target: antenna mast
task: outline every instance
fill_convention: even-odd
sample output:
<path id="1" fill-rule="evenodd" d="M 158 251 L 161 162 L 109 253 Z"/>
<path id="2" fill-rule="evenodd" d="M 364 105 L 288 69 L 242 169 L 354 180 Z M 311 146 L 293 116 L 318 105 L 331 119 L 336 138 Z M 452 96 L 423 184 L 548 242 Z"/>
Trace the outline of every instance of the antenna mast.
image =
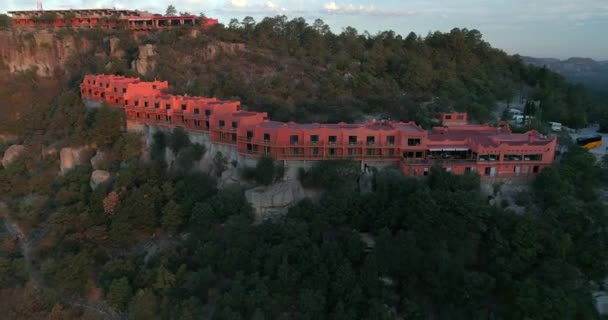
<path id="1" fill-rule="evenodd" d="M 37 3 L 37 10 L 39 11 L 43 11 L 43 7 L 42 0 L 38 0 Z"/>

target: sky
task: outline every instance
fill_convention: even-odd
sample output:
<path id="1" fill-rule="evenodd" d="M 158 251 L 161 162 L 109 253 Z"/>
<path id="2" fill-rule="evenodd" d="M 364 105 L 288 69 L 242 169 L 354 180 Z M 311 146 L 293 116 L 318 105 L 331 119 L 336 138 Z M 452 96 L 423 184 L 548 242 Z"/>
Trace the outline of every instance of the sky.
<path id="1" fill-rule="evenodd" d="M 284 14 L 290 18 L 303 17 L 311 23 L 317 18 L 324 20 L 337 34 L 349 25 L 361 32 L 367 31 L 372 34 L 385 30 L 392 30 L 405 36 L 412 31 L 425 36 L 430 31 L 448 31 L 455 27 L 481 30 L 484 37 L 492 46 L 513 54 L 564 59 L 570 57 L 589 57 L 598 60 L 608 60 L 608 0 L 404 0 L 238 0 L 43 0 L 44 9 L 95 8 L 116 8 L 145 10 L 162 14 L 171 3 L 180 11 L 186 11 L 196 14 L 203 12 L 208 16 L 220 19 L 221 23 L 228 24 L 231 18 L 241 19 L 249 15 L 260 21 L 264 17 Z M 0 0 L 0 12 L 12 10 L 28 10 L 36 8 L 36 0 Z"/>

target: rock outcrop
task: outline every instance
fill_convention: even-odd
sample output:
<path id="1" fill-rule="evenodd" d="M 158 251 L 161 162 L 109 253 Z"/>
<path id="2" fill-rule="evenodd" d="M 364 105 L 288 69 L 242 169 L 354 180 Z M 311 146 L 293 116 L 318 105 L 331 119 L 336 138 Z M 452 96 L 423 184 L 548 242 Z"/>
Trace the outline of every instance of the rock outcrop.
<path id="1" fill-rule="evenodd" d="M 25 149 L 26 148 L 22 145 L 11 145 L 5 152 L 3 157 L 2 160 L 2 164 L 5 168 L 6 167 L 12 163 L 14 161 L 22 154 Z"/>
<path id="2" fill-rule="evenodd" d="M 95 153 L 95 154 L 91 159 L 90 161 L 91 165 L 94 170 L 100 170 L 107 162 L 107 154 L 99 150 Z"/>
<path id="3" fill-rule="evenodd" d="M 60 152 L 60 172 L 62 175 L 68 172 L 78 165 L 84 164 L 88 162 L 92 155 L 92 148 L 87 146 L 76 148 L 62 148 Z"/>
<path id="4" fill-rule="evenodd" d="M 255 219 L 256 223 L 264 221 L 285 213 L 292 207 L 305 198 L 316 198 L 316 195 L 311 192 L 307 192 L 302 186 L 298 180 L 288 180 L 268 186 L 262 186 L 247 190 L 245 193 L 246 198 L 255 211 Z"/>
<path id="5" fill-rule="evenodd" d="M 155 69 L 156 65 L 156 47 L 151 44 L 148 44 L 139 46 L 139 54 L 137 59 L 132 62 L 132 68 L 141 75 L 145 75 L 151 72 Z"/>
<path id="6" fill-rule="evenodd" d="M 125 51 L 120 47 L 120 39 L 116 37 L 113 37 L 109 39 L 110 49 L 110 56 L 116 58 L 121 58 L 125 55 Z"/>
<path id="7" fill-rule="evenodd" d="M 59 37 L 57 32 L 46 30 L 29 30 L 13 29 L 15 30 L 0 31 L 0 57 L 11 73 L 18 73 L 32 68 L 36 68 L 37 74 L 43 77 L 51 77 L 57 72 L 64 72 L 65 68 L 65 64 L 69 57 L 76 53 L 80 54 L 84 54 L 90 50 L 90 43 L 83 37 L 76 37 L 71 34 L 64 34 Z"/>
<path id="8" fill-rule="evenodd" d="M 109 181 L 111 179 L 111 175 L 108 171 L 102 170 L 96 170 L 92 172 L 90 180 L 90 185 L 91 189 L 95 190 L 98 186 Z"/>

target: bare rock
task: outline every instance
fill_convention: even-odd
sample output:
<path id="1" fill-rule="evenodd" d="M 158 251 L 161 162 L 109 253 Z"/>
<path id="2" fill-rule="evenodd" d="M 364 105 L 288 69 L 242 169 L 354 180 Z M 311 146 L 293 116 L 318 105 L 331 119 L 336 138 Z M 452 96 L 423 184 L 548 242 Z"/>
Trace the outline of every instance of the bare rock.
<path id="1" fill-rule="evenodd" d="M 90 187 L 94 190 L 100 185 L 107 182 L 111 179 L 111 175 L 108 171 L 102 170 L 96 170 L 92 172 L 90 182 Z"/>
<path id="2" fill-rule="evenodd" d="M 247 190 L 245 193 L 246 198 L 254 209 L 256 213 L 255 219 L 257 223 L 285 213 L 292 207 L 302 200 L 307 197 L 306 193 L 302 186 L 298 180 L 290 180 L 267 186 L 262 186 Z"/>
<path id="3" fill-rule="evenodd" d="M 148 74 L 155 69 L 156 65 L 156 47 L 151 44 L 147 44 L 139 46 L 139 54 L 137 59 L 132 62 L 132 69 L 136 70 L 139 74 L 144 75 Z"/>
<path id="4" fill-rule="evenodd" d="M 120 39 L 116 37 L 113 37 L 109 39 L 110 49 L 110 56 L 113 57 L 117 58 L 121 58 L 125 55 L 125 51 L 124 50 L 120 48 Z"/>
<path id="5" fill-rule="evenodd" d="M 23 152 L 26 148 L 22 145 L 11 145 L 5 152 L 3 157 L 2 160 L 2 164 L 5 168 L 6 167 L 11 163 L 17 159 Z"/>
<path id="6" fill-rule="evenodd" d="M 90 161 L 91 165 L 94 170 L 98 170 L 102 168 L 107 162 L 107 154 L 99 150 L 95 153 L 95 154 L 91 159 Z"/>
<path id="7" fill-rule="evenodd" d="M 64 174 L 71 170 L 78 165 L 82 165 L 88 162 L 91 157 L 92 153 L 92 149 L 88 146 L 76 148 L 71 148 L 67 147 L 61 149 L 60 154 L 60 174 Z"/>

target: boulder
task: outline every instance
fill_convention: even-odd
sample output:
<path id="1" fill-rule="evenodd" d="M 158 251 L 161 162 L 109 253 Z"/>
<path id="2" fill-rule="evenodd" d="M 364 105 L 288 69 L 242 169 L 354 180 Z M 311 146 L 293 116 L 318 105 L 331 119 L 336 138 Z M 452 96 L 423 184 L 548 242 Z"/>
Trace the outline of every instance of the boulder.
<path id="1" fill-rule="evenodd" d="M 227 169 L 221 173 L 221 175 L 218 180 L 218 187 L 219 189 L 223 189 L 232 185 L 236 185 L 241 183 L 242 181 L 239 171 L 237 168 L 229 164 Z"/>
<path id="2" fill-rule="evenodd" d="M 91 159 L 90 161 L 91 165 L 94 170 L 98 170 L 102 168 L 102 166 L 106 164 L 107 162 L 107 154 L 103 152 L 98 150 L 95 154 Z"/>
<path id="3" fill-rule="evenodd" d="M 246 189 L 245 195 L 247 200 L 255 210 L 256 215 L 255 219 L 257 223 L 285 213 L 292 207 L 308 196 L 298 180 L 288 180 L 268 186 L 262 186 L 247 190 Z"/>
<path id="4" fill-rule="evenodd" d="M 92 172 L 90 182 L 90 187 L 94 190 L 100 185 L 109 181 L 111 177 L 111 175 L 108 171 L 102 170 L 96 170 Z"/>
<path id="5" fill-rule="evenodd" d="M 60 154 L 60 172 L 62 175 L 66 173 L 71 170 L 78 165 L 85 164 L 90 159 L 91 155 L 91 148 L 87 146 L 76 148 L 65 147 L 61 149 Z"/>
<path id="6" fill-rule="evenodd" d="M 5 152 L 3 157 L 2 160 L 2 164 L 5 168 L 6 167 L 11 163 L 17 159 L 23 152 L 26 148 L 22 145 L 11 145 Z"/>

